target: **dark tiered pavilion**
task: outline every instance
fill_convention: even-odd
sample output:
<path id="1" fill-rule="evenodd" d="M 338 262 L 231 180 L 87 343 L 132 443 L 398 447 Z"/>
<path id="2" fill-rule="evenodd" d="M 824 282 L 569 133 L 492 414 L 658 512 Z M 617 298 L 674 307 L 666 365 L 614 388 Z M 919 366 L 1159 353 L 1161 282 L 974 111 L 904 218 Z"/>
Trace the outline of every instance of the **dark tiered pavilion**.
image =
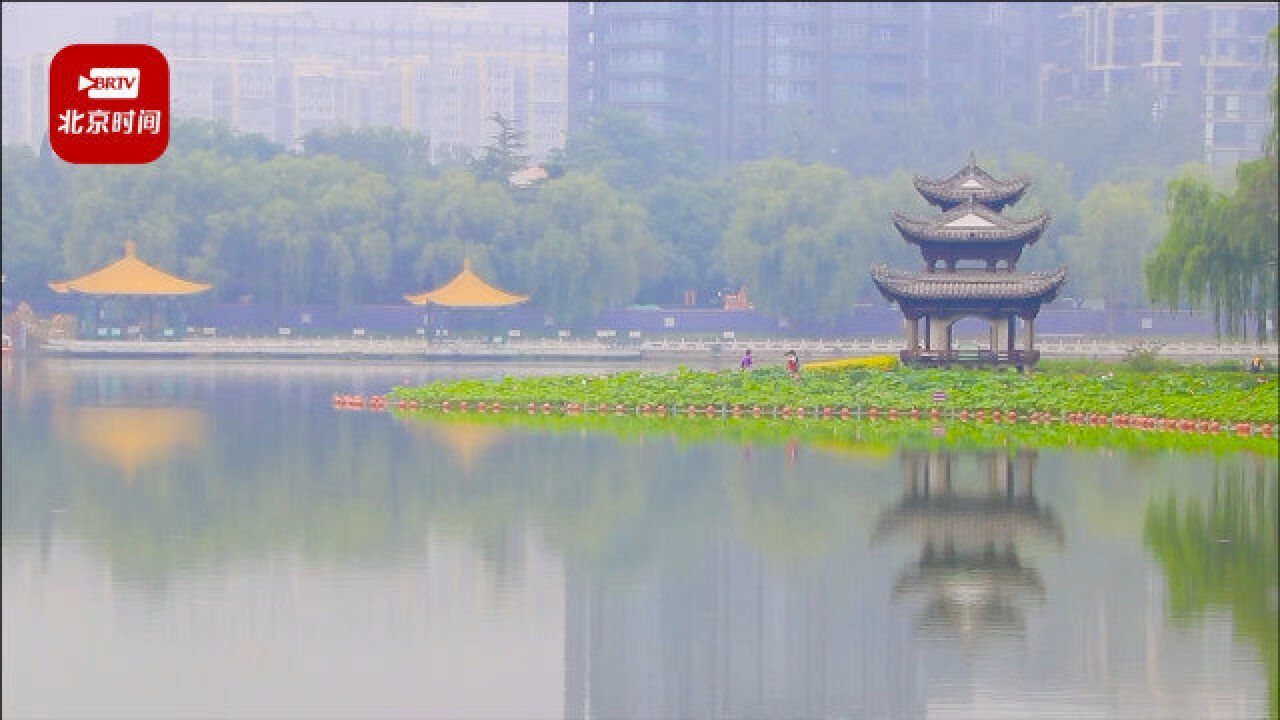
<path id="1" fill-rule="evenodd" d="M 914 185 L 924 198 L 944 211 L 933 218 L 911 218 L 895 212 L 892 221 L 905 240 L 919 248 L 925 263 L 925 272 L 896 271 L 882 265 L 871 268 L 872 277 L 883 296 L 899 305 L 906 319 L 907 344 L 900 356 L 905 363 L 929 365 L 978 364 L 1029 366 L 1040 358 L 1034 347 L 1034 320 L 1042 304 L 1053 300 L 1066 278 L 1066 267 L 1045 273 L 1016 273 L 1016 266 L 1025 246 L 1036 242 L 1049 224 L 1047 212 L 1028 219 L 1006 217 L 1001 210 L 1019 200 L 1029 185 L 1028 179 L 998 180 L 977 165 L 972 153 L 967 165 L 947 179 L 937 180 L 915 177 Z M 954 349 L 953 324 L 966 317 L 981 317 L 990 322 L 990 345 L 966 352 Z M 1025 322 L 1024 348 L 1016 348 L 1017 317 Z M 980 263 L 980 267 L 962 267 L 967 260 Z M 918 324 L 924 318 L 923 348 Z"/>

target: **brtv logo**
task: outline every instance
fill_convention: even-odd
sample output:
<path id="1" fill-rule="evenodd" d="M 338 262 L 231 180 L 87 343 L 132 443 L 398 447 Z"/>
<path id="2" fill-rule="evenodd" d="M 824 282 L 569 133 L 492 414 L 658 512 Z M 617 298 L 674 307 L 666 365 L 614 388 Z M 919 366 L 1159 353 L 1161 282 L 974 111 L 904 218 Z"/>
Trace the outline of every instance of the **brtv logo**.
<path id="1" fill-rule="evenodd" d="M 80 164 L 138 164 L 152 162 L 163 154 L 168 144 L 170 125 L 169 66 L 162 53 L 152 46 L 135 44 L 68 45 L 53 57 L 50 68 L 49 136 L 52 150 L 65 161 Z"/>

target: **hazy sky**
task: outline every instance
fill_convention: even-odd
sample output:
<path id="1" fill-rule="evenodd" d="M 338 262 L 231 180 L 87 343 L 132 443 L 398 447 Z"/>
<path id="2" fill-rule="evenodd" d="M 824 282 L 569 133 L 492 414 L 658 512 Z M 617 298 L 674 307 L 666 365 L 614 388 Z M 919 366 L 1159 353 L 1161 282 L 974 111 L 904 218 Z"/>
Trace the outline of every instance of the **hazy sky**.
<path id="1" fill-rule="evenodd" d="M 174 7 L 189 11 L 200 7 L 215 9 L 236 3 L 206 2 L 197 3 L 91 2 L 3 2 L 3 58 L 20 58 L 33 52 L 54 52 L 67 44 L 109 42 L 114 38 L 115 18 L 148 8 Z M 418 3 L 371 2 L 305 3 L 292 3 L 325 17 L 390 19 L 396 12 L 405 10 Z M 502 3 L 500 9 L 503 14 L 555 19 L 567 23 L 564 3 L 542 2 L 524 3 Z"/>

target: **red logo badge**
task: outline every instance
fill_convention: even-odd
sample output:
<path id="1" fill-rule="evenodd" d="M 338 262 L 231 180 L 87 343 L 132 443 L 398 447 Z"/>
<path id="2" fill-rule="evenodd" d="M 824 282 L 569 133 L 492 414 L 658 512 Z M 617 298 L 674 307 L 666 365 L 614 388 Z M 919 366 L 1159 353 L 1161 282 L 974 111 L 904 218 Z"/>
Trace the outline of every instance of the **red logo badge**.
<path id="1" fill-rule="evenodd" d="M 65 47 L 53 57 L 50 67 L 49 138 L 52 149 L 64 161 L 81 164 L 138 164 L 151 162 L 162 156 L 168 145 L 170 130 L 170 109 L 169 66 L 163 54 L 153 46 L 138 44 L 79 44 Z"/>

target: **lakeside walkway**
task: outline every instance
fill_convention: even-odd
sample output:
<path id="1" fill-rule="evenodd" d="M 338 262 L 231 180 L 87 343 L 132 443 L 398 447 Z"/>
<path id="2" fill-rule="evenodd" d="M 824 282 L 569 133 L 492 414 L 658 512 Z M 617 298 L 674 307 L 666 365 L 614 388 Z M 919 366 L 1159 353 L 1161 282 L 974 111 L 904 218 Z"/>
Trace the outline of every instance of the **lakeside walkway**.
<path id="1" fill-rule="evenodd" d="M 46 354 L 63 357 L 119 358 L 203 358 L 397 360 L 428 362 L 502 361 L 521 362 L 637 362 L 644 359 L 639 348 L 622 348 L 594 342 L 547 342 L 488 343 L 477 341 L 428 342 L 421 339 L 394 339 L 229 337 L 165 341 L 140 340 L 106 341 L 58 340 L 47 342 L 41 349 Z"/>
<path id="2" fill-rule="evenodd" d="M 665 338 L 626 342 L 606 342 L 601 340 L 533 339 L 514 338 L 498 343 L 470 340 L 428 341 L 422 338 L 351 338 L 338 336 L 311 338 L 285 337 L 205 337 L 172 341 L 154 340 L 51 340 L 41 348 L 45 353 L 64 357 L 131 358 L 153 357 L 162 358 L 393 359 L 433 362 L 491 361 L 535 362 L 544 361 L 635 362 L 654 359 L 678 359 L 737 358 L 749 347 L 760 363 L 780 362 L 787 350 L 796 350 L 803 359 L 835 358 L 898 354 L 902 342 L 900 338 L 708 339 Z M 1159 346 L 1160 357 L 1183 360 L 1246 360 L 1258 355 L 1275 360 L 1278 350 L 1276 343 L 1215 342 L 1211 339 L 1165 341 L 1143 340 Z M 1042 338 L 1037 345 L 1044 358 L 1120 359 L 1140 341 L 1132 339 L 1079 338 Z"/>
<path id="3" fill-rule="evenodd" d="M 903 348 L 901 338 L 774 339 L 732 339 L 720 341 L 669 339 L 646 341 L 642 346 L 646 358 L 701 356 L 709 354 L 740 355 L 749 347 L 755 356 L 771 362 L 775 355 L 780 360 L 788 350 L 795 350 L 804 359 L 885 355 L 897 355 Z M 1036 348 L 1047 358 L 1122 359 L 1133 347 L 1146 343 L 1159 347 L 1159 357 L 1187 360 L 1249 359 L 1259 355 L 1274 360 L 1280 348 L 1274 342 L 1260 345 L 1252 342 L 1216 342 L 1212 339 L 1165 341 L 1159 339 L 1095 338 L 1038 338 Z"/>

